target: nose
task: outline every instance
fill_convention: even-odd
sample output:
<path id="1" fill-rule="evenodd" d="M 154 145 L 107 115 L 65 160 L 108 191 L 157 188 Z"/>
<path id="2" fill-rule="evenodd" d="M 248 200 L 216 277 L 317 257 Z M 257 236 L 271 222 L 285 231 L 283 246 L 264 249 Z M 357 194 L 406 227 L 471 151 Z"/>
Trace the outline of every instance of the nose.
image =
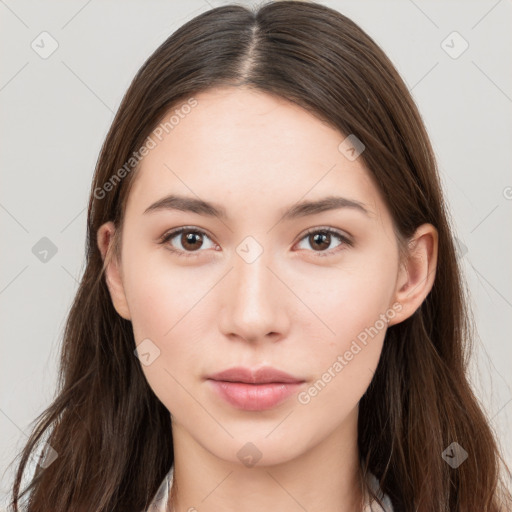
<path id="1" fill-rule="evenodd" d="M 229 338 L 234 339 L 244 340 L 253 344 L 270 340 L 275 342 L 287 336 L 290 325 L 290 316 L 287 312 L 287 305 L 290 299 L 286 297 L 286 287 L 276 275 L 276 270 L 271 268 L 272 264 L 264 251 L 261 256 L 250 264 L 236 254 L 234 258 L 234 266 L 224 281 L 220 293 L 221 306 L 219 319 L 221 332 Z"/>

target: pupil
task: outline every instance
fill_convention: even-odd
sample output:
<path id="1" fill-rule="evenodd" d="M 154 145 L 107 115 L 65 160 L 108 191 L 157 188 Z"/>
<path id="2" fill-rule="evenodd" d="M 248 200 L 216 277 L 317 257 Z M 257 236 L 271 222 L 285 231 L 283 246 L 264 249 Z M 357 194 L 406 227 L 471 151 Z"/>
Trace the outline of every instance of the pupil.
<path id="1" fill-rule="evenodd" d="M 322 245 L 322 241 L 324 242 L 322 247 L 320 248 L 325 248 L 329 246 L 329 239 L 330 235 L 327 233 L 318 233 L 314 235 L 313 236 L 314 243 L 318 245 L 318 244 Z"/>
<path id="2" fill-rule="evenodd" d="M 182 239 L 182 245 L 186 248 L 188 243 L 191 246 L 188 248 L 196 249 L 201 245 L 195 244 L 194 245 L 194 240 L 196 237 L 200 238 L 200 235 L 197 233 L 191 233 L 189 232 L 188 234 L 184 234 L 185 243 L 184 244 Z"/>

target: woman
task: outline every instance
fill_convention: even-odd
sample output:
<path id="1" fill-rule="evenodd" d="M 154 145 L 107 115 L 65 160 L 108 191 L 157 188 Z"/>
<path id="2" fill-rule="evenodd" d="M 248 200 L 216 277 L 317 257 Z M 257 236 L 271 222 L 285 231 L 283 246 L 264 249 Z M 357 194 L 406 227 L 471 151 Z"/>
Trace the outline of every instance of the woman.
<path id="1" fill-rule="evenodd" d="M 199 15 L 170 36 L 139 70 L 123 100 L 102 149 L 93 180 L 89 205 L 87 266 L 67 323 L 62 354 L 60 392 L 39 422 L 24 451 L 13 490 L 13 503 L 18 511 L 22 472 L 41 439 L 47 438 L 45 456 L 25 494 L 30 493 L 27 511 L 259 510 L 416 511 L 498 512 L 510 503 L 510 494 L 500 483 L 500 456 L 492 431 L 468 383 L 466 365 L 471 326 L 433 152 L 418 110 L 392 63 L 370 37 L 345 16 L 320 4 L 287 1 L 264 4 L 254 12 L 241 6 L 223 6 Z"/>

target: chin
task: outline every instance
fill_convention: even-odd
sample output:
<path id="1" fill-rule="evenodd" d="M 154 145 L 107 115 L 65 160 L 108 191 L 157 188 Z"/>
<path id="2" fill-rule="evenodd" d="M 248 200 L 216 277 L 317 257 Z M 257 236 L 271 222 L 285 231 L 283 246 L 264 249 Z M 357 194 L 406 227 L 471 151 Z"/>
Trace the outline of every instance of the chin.
<path id="1" fill-rule="evenodd" d="M 273 466 L 285 463 L 294 459 L 308 449 L 305 445 L 302 450 L 295 437 L 288 432 L 284 432 L 286 441 L 280 436 L 273 437 L 273 433 L 268 435 L 271 430 L 265 429 L 264 433 L 254 430 L 254 433 L 248 432 L 242 436 L 236 436 L 227 443 L 223 439 L 223 442 L 214 445 L 210 451 L 214 455 L 227 462 L 239 464 L 248 468 L 254 467 Z"/>

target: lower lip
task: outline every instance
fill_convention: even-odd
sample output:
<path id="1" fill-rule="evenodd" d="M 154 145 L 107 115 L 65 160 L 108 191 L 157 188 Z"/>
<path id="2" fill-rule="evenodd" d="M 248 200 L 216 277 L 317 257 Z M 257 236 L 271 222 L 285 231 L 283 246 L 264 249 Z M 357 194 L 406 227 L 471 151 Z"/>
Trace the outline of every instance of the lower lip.
<path id="1" fill-rule="evenodd" d="M 238 382 L 218 381 L 209 379 L 216 392 L 229 403 L 237 408 L 250 411 L 259 411 L 269 409 L 280 404 L 299 389 L 302 383 L 281 383 L 251 384 Z"/>

